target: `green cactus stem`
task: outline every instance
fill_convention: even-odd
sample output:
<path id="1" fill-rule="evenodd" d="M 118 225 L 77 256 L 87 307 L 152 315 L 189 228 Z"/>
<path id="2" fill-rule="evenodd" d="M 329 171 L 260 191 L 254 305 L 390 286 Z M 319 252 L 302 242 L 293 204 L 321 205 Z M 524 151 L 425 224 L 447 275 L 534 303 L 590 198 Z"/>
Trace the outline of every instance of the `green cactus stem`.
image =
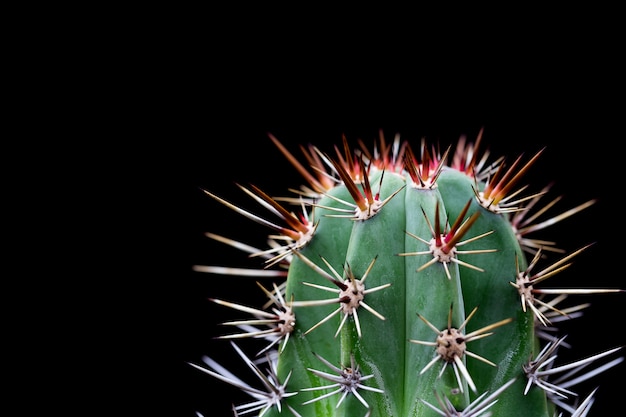
<path id="1" fill-rule="evenodd" d="M 381 136 L 371 151 L 362 142 L 353 150 L 346 139 L 329 154 L 313 146 L 301 147 L 306 162 L 301 162 L 271 134 L 271 141 L 307 182 L 289 197 L 271 197 L 255 185 L 238 187 L 269 213 L 261 217 L 206 190 L 206 195 L 250 220 L 272 229 L 267 249 L 259 249 L 209 232 L 206 236 L 235 247 L 264 261 L 257 271 L 223 266 L 195 266 L 197 272 L 255 277 L 260 281 L 271 281 L 271 285 L 258 284 L 261 291 L 256 307 L 209 296 L 210 301 L 251 317 L 222 323 L 237 330 L 216 337 L 227 340 L 259 379 L 257 386 L 241 379 L 210 358 L 192 366 L 251 395 L 251 402 L 233 406 L 233 415 L 324 417 L 485 417 L 489 416 L 524 417 L 585 416 L 593 404 L 594 393 L 577 393 L 576 384 L 622 362 L 623 356 L 597 366 L 622 349 L 620 345 L 568 364 L 558 364 L 557 351 L 567 344 L 554 325 L 577 316 L 587 305 L 561 306 L 567 296 L 624 292 L 620 289 L 545 288 L 547 279 L 567 269 L 592 242 L 566 255 L 550 241 L 532 239 L 532 234 L 594 205 L 593 199 L 542 222 L 533 222 L 559 201 L 558 197 L 540 209 L 535 208 L 552 184 L 536 194 L 526 195 L 520 181 L 545 150 L 541 150 L 525 161 L 521 155 L 509 165 L 504 157 L 488 164 L 488 153 L 478 153 L 482 131 L 473 144 L 462 140 L 442 153 L 422 142 L 418 152 L 398 137 L 390 144 Z M 246 339 L 266 339 L 266 346 L 259 351 L 246 354 Z"/>

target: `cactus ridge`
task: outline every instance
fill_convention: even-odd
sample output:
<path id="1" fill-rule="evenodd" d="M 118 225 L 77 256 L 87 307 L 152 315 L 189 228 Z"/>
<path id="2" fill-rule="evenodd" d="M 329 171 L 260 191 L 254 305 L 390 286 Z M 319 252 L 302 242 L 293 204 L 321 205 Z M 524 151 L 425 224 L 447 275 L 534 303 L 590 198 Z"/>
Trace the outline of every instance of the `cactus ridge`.
<path id="1" fill-rule="evenodd" d="M 290 197 L 271 197 L 256 186 L 237 186 L 270 214 L 260 216 L 205 190 L 208 196 L 245 217 L 272 230 L 266 250 L 211 233 L 206 236 L 264 260 L 260 269 L 194 265 L 195 272 L 273 279 L 270 290 L 257 281 L 266 301 L 255 307 L 210 297 L 209 301 L 249 315 L 251 318 L 222 323 L 242 331 L 217 336 L 227 341 L 258 378 L 262 388 L 255 388 L 209 357 L 192 366 L 251 395 L 254 401 L 233 407 L 233 415 L 279 416 L 285 410 L 297 417 L 351 416 L 386 417 L 586 416 L 593 404 L 595 390 L 580 401 L 575 385 L 623 362 L 620 356 L 585 372 L 586 367 L 621 351 L 621 345 L 566 365 L 557 364 L 557 350 L 569 347 L 555 324 L 580 316 L 589 303 L 563 307 L 569 295 L 621 293 L 622 289 L 543 288 L 544 281 L 571 266 L 574 258 L 594 244 L 588 244 L 550 263 L 549 254 L 564 254 L 553 241 L 534 239 L 531 235 L 594 205 L 594 199 L 545 219 L 560 197 L 537 209 L 553 184 L 546 185 L 540 192 L 525 196 L 526 186 L 517 186 L 546 148 L 542 149 L 525 162 L 522 154 L 509 165 L 504 157 L 489 163 L 489 152 L 477 152 L 483 136 L 482 129 L 473 143 L 462 136 L 454 149 L 450 146 L 443 151 L 422 141 L 418 154 L 398 134 L 390 144 L 381 132 L 371 151 L 361 140 L 357 149 L 351 149 L 345 136 L 332 157 L 312 145 L 299 147 L 307 163 L 300 162 L 274 135 L 268 137 L 307 182 Z M 263 339 L 268 343 L 251 360 L 234 340 Z"/>

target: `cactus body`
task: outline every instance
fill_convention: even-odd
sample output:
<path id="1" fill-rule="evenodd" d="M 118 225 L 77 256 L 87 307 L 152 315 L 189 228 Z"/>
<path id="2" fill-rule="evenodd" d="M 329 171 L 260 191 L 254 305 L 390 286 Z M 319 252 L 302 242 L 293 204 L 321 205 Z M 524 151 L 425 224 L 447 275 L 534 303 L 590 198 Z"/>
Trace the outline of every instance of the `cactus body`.
<path id="1" fill-rule="evenodd" d="M 281 262 L 289 266 L 286 281 L 266 291 L 272 305 L 261 299 L 257 310 L 247 310 L 233 302 L 215 301 L 252 314 L 249 325 L 270 326 L 268 360 L 274 367 L 269 376 L 259 372 L 269 395 L 251 394 L 260 401 L 235 407 L 234 415 L 338 417 L 515 416 L 551 417 L 562 413 L 583 417 L 592 401 L 571 403 L 569 393 L 556 398 L 547 379 L 532 371 L 533 360 L 541 359 L 545 348 L 555 348 L 555 342 L 542 339 L 537 329 L 549 323 L 548 313 L 566 314 L 548 306 L 551 299 L 527 292 L 541 284 L 519 284 L 520 277 L 531 279 L 541 263 L 546 274 L 568 265 L 574 254 L 550 261 L 525 246 L 512 218 L 529 199 L 504 203 L 514 192 L 519 178 L 533 162 L 518 161 L 507 167 L 502 161 L 480 172 L 477 157 L 478 143 L 457 150 L 453 161 L 423 146 L 417 158 L 408 143 L 378 143 L 374 157 L 367 150 L 351 151 L 344 140 L 344 153 L 329 156 L 312 148 L 307 155 L 311 167 L 302 166 L 274 137 L 274 141 L 298 169 L 308 171 L 308 185 L 297 199 L 306 215 L 299 217 L 259 190 L 250 193 L 288 226 L 272 225 L 283 237 L 269 262 L 272 267 Z M 238 383 L 210 362 L 209 367 L 193 366 L 234 385 Z M 257 321 L 282 311 L 293 312 L 293 326 L 286 330 L 284 317 L 268 322 Z M 620 349 L 616 348 L 588 359 L 581 368 Z M 559 295 L 545 294 L 556 302 L 569 292 L 564 289 Z M 240 337 L 261 337 L 248 329 Z M 203 272 L 217 272 L 210 267 L 204 267 Z M 595 292 L 619 292 L 607 289 Z"/>

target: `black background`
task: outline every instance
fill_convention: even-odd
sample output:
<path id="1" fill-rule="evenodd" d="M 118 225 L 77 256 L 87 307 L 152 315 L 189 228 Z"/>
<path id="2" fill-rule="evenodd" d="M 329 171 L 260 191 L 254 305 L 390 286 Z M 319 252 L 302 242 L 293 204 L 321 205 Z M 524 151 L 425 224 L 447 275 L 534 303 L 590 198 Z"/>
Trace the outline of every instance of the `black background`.
<path id="1" fill-rule="evenodd" d="M 5 239 L 5 261 L 17 261 L 5 278 L 6 328 L 18 332 L 6 336 L 4 347 L 18 347 L 4 356 L 6 368 L 17 369 L 16 376 L 7 376 L 8 400 L 14 399 L 21 410 L 40 407 L 54 414 L 90 414 L 189 417 L 199 411 L 207 417 L 231 417 L 230 406 L 250 400 L 245 394 L 188 366 L 209 354 L 238 373 L 247 372 L 226 341 L 212 339 L 226 330 L 218 324 L 232 318 L 233 310 L 210 303 L 208 297 L 255 303 L 260 293 L 252 279 L 193 273 L 193 264 L 257 265 L 244 254 L 203 236 L 209 231 L 263 247 L 268 230 L 233 212 L 201 192 L 204 188 L 253 210 L 259 207 L 234 185 L 254 183 L 271 195 L 282 195 L 302 180 L 268 139 L 270 132 L 298 155 L 298 145 L 310 142 L 329 153 L 344 133 L 352 144 L 359 138 L 371 144 L 381 128 L 389 139 L 396 133 L 416 144 L 423 138 L 446 146 L 465 134 L 472 140 L 484 126 L 484 146 L 495 156 L 529 156 L 546 146 L 545 152 L 522 182 L 541 187 L 554 179 L 553 195 L 564 195 L 559 207 L 564 210 L 596 197 L 599 203 L 546 232 L 569 251 L 591 242 L 597 243 L 576 258 L 572 267 L 546 282 L 546 286 L 625 288 L 623 269 L 623 211 L 624 73 L 621 12 L 582 4 L 551 11 L 532 7 L 498 8 L 430 12 L 359 5 L 342 11 L 338 6 L 271 7 L 265 2 L 253 4 L 182 6 L 163 4 L 75 10 L 53 9 L 28 14 L 8 44 L 5 153 L 5 227 L 18 235 Z M 566 329 L 575 352 L 562 351 L 563 363 L 623 344 L 624 295 L 579 296 L 593 305 Z M 601 382 L 590 417 L 610 415 L 621 406 L 623 363 L 580 388 L 584 395 Z"/>
<path id="2" fill-rule="evenodd" d="M 150 65 L 133 74 L 130 105 L 138 111 L 121 114 L 122 119 L 134 121 L 131 134 L 140 139 L 141 182 L 134 191 L 143 201 L 139 221 L 148 226 L 138 242 L 147 258 L 139 257 L 143 304 L 137 325 L 138 349 L 127 355 L 139 369 L 138 390 L 141 406 L 181 417 L 194 416 L 196 411 L 211 417 L 231 416 L 230 406 L 250 400 L 244 393 L 190 367 L 188 362 L 199 363 L 206 354 L 256 382 L 226 341 L 212 339 L 226 330 L 219 323 L 233 318 L 232 310 L 208 302 L 208 296 L 253 304 L 260 293 L 253 279 L 193 273 L 192 265 L 259 266 L 243 253 L 203 236 L 208 231 L 263 247 L 268 230 L 236 214 L 201 192 L 203 188 L 255 211 L 258 207 L 235 184 L 255 184 L 271 195 L 284 195 L 288 187 L 298 187 L 302 180 L 267 137 L 270 132 L 298 156 L 298 144 L 312 143 L 329 152 L 344 134 L 353 145 L 360 138 L 371 145 L 381 129 L 388 139 L 397 133 L 416 144 L 424 137 L 431 143 L 452 144 L 464 133 L 471 141 L 484 127 L 484 145 L 495 156 L 528 158 L 545 146 L 543 155 L 520 184 L 532 184 L 535 190 L 555 180 L 552 196 L 563 195 L 559 212 L 596 197 L 597 204 L 548 230 L 547 235 L 570 252 L 592 241 L 597 243 L 576 258 L 572 267 L 546 282 L 545 287 L 624 287 L 623 274 L 614 266 L 619 260 L 619 237 L 625 235 L 615 191 L 623 187 L 619 154 L 623 136 L 618 77 L 620 65 L 607 45 L 600 48 L 574 25 L 567 43 L 554 38 L 528 44 L 523 36 L 488 50 L 461 37 L 436 48 L 412 33 L 413 42 L 396 43 L 400 35 L 384 41 L 347 32 L 338 34 L 332 48 L 320 45 L 314 36 L 293 48 L 285 28 L 263 26 L 264 36 L 230 44 L 217 31 L 192 30 L 161 39 L 165 53 L 151 56 Z M 574 360 L 623 344 L 623 293 L 576 298 L 593 303 L 584 316 L 568 324 L 568 340 L 575 348 L 574 352 L 562 351 L 562 362 Z M 601 382 L 590 416 L 607 415 L 619 406 L 621 385 L 615 382 L 625 370 L 623 364 L 580 386 L 582 396 Z M 185 43 L 199 34 L 205 42 Z"/>

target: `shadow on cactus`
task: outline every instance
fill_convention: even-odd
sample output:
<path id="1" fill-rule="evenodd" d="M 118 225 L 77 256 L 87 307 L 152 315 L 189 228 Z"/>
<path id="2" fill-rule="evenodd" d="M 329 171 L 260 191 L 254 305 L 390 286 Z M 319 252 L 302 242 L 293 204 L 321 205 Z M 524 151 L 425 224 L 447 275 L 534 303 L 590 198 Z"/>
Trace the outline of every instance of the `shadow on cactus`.
<path id="1" fill-rule="evenodd" d="M 408 417 L 441 416 L 485 417 L 490 416 L 522 417 L 585 416 L 592 407 L 595 393 L 576 392 L 578 384 L 622 362 L 623 357 L 613 357 L 622 347 L 609 346 L 598 353 L 567 364 L 558 363 L 557 350 L 568 345 L 556 325 L 580 315 L 587 304 L 565 305 L 576 294 L 624 292 L 620 289 L 549 288 L 548 279 L 567 268 L 591 243 L 567 255 L 552 242 L 532 238 L 533 234 L 594 205 L 594 199 L 542 221 L 537 221 L 558 199 L 538 208 L 551 185 L 529 196 L 520 181 L 544 150 L 526 161 L 520 156 L 510 164 L 504 157 L 489 163 L 489 152 L 479 153 L 482 130 L 472 144 L 463 138 L 443 152 L 422 142 L 417 150 L 397 136 L 389 143 L 381 133 L 371 150 L 360 141 L 357 148 L 351 148 L 346 138 L 328 154 L 313 146 L 299 148 L 304 155 L 301 161 L 273 136 L 269 138 L 306 181 L 289 196 L 271 197 L 255 186 L 239 187 L 268 212 L 264 217 L 237 206 L 206 190 L 207 195 L 247 218 L 271 229 L 267 248 L 257 248 L 208 232 L 207 236 L 263 260 L 258 269 L 195 265 L 196 272 L 258 277 L 272 286 L 259 285 L 261 291 L 257 307 L 245 306 L 233 300 L 209 299 L 227 308 L 249 314 L 249 319 L 223 323 L 239 330 L 217 337 L 228 340 L 259 381 L 245 381 L 211 358 L 190 365 L 251 395 L 251 402 L 233 405 L 233 416 L 256 415 Z M 268 341 L 261 351 L 245 354 L 244 343 L 251 338 Z"/>

